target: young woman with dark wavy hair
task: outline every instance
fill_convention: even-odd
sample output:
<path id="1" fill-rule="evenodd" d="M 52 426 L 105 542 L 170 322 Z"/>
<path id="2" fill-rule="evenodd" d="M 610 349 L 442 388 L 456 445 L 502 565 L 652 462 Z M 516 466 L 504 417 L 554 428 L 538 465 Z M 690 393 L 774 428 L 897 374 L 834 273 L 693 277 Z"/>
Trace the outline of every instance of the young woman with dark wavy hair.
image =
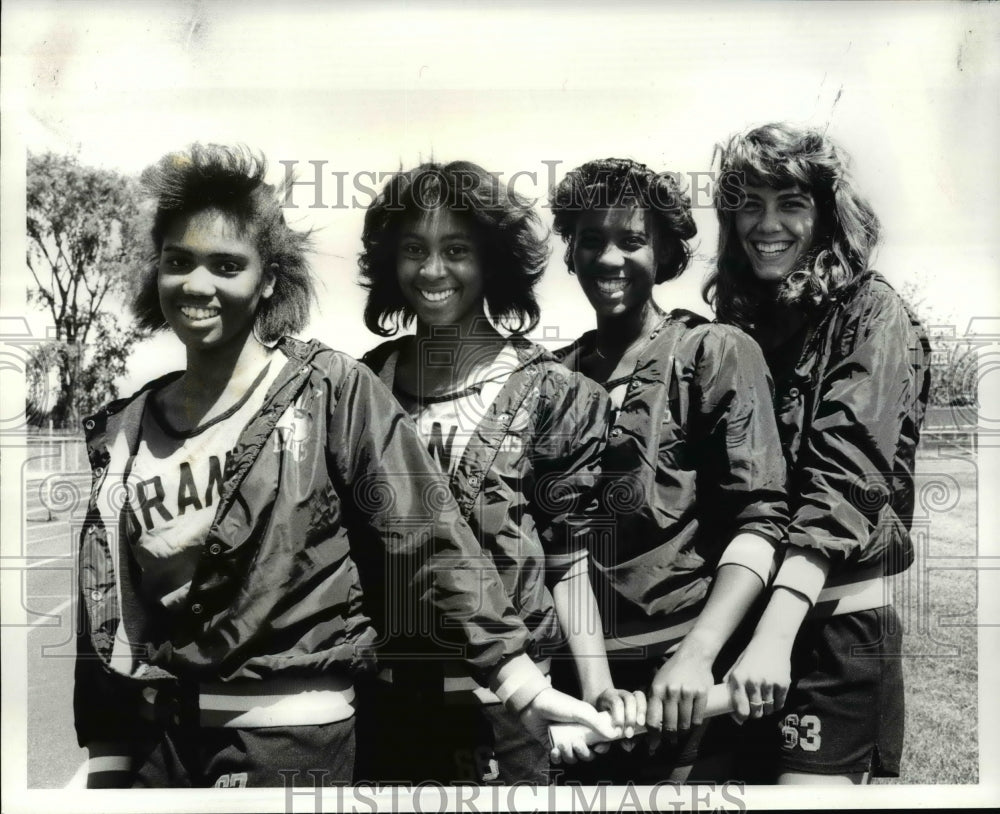
<path id="1" fill-rule="evenodd" d="M 612 690 L 587 569 L 588 516 L 607 427 L 609 400 L 592 382 L 563 368 L 547 351 L 521 336 L 539 320 L 534 288 L 549 258 L 543 230 L 533 209 L 491 174 L 472 162 L 422 165 L 391 177 L 366 215 L 361 259 L 362 279 L 370 294 L 364 317 L 371 330 L 385 335 L 415 320 L 416 334 L 383 343 L 364 357 L 415 420 L 428 450 L 449 478 L 453 493 L 488 557 L 496 564 L 511 600 L 533 635 L 532 657 L 543 671 L 564 636 L 568 641 L 588 702 Z M 489 693 L 471 693 L 468 675 L 450 654 L 432 642 L 386 643 L 381 650 L 386 669 L 379 690 L 375 776 L 379 779 L 548 783 L 549 750 L 533 739 Z M 590 758 L 590 750 L 580 741 L 575 749 L 554 754 L 557 759 Z M 437 656 L 435 663 L 419 659 L 420 654 Z"/>

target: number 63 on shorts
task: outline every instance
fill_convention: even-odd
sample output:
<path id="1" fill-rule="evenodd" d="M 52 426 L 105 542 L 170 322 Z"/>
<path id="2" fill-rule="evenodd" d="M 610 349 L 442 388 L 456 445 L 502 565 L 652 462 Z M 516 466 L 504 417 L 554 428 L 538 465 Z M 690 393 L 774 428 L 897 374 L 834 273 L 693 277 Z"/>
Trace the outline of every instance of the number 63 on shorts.
<path id="1" fill-rule="evenodd" d="M 821 721 L 817 715 L 804 715 L 800 717 L 796 714 L 789 714 L 784 717 L 781 728 L 782 740 L 782 748 L 788 752 L 798 747 L 805 751 L 812 752 L 818 751 L 821 745 Z"/>

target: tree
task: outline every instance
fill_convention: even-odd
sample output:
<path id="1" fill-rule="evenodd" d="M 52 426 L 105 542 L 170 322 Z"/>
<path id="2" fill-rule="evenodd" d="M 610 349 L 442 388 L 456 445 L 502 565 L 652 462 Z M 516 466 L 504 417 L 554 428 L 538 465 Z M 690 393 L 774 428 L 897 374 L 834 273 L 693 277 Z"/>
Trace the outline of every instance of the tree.
<path id="1" fill-rule="evenodd" d="M 957 335 L 955 320 L 951 314 L 942 314 L 929 302 L 923 292 L 923 281 L 908 280 L 900 288 L 899 293 L 924 325 L 932 348 L 930 404 L 936 406 L 964 407 L 977 405 L 978 366 L 975 346 L 965 338 Z"/>
<path id="2" fill-rule="evenodd" d="M 27 264 L 36 286 L 29 290 L 29 300 L 48 309 L 55 326 L 55 335 L 35 349 L 29 362 L 29 420 L 39 423 L 47 419 L 56 427 L 77 427 L 80 417 L 118 395 L 115 381 L 123 372 L 132 343 L 144 335 L 130 320 L 121 318 L 120 300 L 127 295 L 143 261 L 143 225 L 135 182 L 112 171 L 81 166 L 75 157 L 50 153 L 27 157 Z M 54 372 L 57 383 L 51 388 L 49 378 Z"/>

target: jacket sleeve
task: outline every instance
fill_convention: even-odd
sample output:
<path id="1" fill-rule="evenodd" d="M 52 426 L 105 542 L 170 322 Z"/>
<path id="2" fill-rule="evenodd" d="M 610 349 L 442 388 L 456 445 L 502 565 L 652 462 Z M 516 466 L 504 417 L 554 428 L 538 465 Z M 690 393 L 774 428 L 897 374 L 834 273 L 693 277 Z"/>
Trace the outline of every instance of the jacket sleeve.
<path id="1" fill-rule="evenodd" d="M 546 372 L 542 385 L 542 410 L 532 446 L 532 464 L 535 475 L 532 509 L 539 537 L 547 556 L 547 576 L 551 583 L 557 582 L 573 565 L 587 556 L 589 536 L 598 513 L 597 491 L 601 482 L 601 462 L 611 414 L 611 400 L 603 389 L 580 374 L 563 369 Z"/>
<path id="2" fill-rule="evenodd" d="M 789 534 L 790 545 L 819 550 L 835 560 L 861 554 L 878 523 L 881 511 L 893 498 L 894 463 L 903 433 L 919 431 L 913 424 L 914 408 L 921 397 L 920 372 L 923 350 L 901 298 L 889 288 L 867 289 L 845 308 L 843 316 L 831 323 L 832 346 L 829 361 L 818 382 L 811 423 L 804 433 L 792 477 L 793 506 Z"/>
<path id="3" fill-rule="evenodd" d="M 711 507 L 706 519 L 713 522 L 726 543 L 738 535 L 754 535 L 725 552 L 722 562 L 734 562 L 745 565 L 767 581 L 775 546 L 784 543 L 788 517 L 785 464 L 772 405 L 772 387 L 760 347 L 751 338 L 737 328 L 712 324 L 700 329 L 703 335 L 695 356 L 695 372 L 691 384 L 691 409 L 698 411 L 692 420 L 698 428 L 692 447 L 700 457 L 699 465 L 710 470 L 709 483 L 717 505 Z"/>
<path id="4" fill-rule="evenodd" d="M 462 518 L 445 477 L 429 457 L 413 423 L 384 386 L 367 367 L 355 364 L 343 377 L 331 409 L 327 442 L 332 472 L 338 473 L 345 493 L 342 498 L 364 529 L 363 539 L 380 547 L 385 569 L 384 602 L 396 610 L 380 614 L 385 626 L 405 625 L 407 637 L 446 635 L 445 646 L 458 647 L 476 679 L 485 684 L 505 662 L 525 651 L 528 633 L 509 601 L 497 571 Z M 401 632 L 383 629 L 383 638 Z"/>
<path id="5" fill-rule="evenodd" d="M 112 672 L 104 668 L 98 655 L 92 646 L 84 601 L 81 594 L 78 601 L 78 613 L 77 650 L 74 675 L 74 720 L 79 745 L 88 750 L 87 788 L 108 788 L 127 787 L 131 784 L 132 758 L 132 743 L 141 736 L 142 726 L 136 710 L 136 703 L 131 697 L 135 691 L 123 678 L 118 680 Z"/>
<path id="6" fill-rule="evenodd" d="M 136 705 L 128 678 L 108 666 L 97 651 L 97 646 L 112 654 L 120 625 L 120 563 L 112 563 L 105 553 L 109 545 L 108 532 L 93 500 L 81 531 L 78 564 L 78 587 L 76 629 L 76 655 L 74 673 L 74 718 L 78 741 L 81 747 L 97 741 L 127 740 L 132 736 L 137 718 Z"/>
<path id="7" fill-rule="evenodd" d="M 138 718 L 124 675 L 119 681 L 117 674 L 105 667 L 100 657 L 93 647 L 85 603 L 81 593 L 78 599 L 78 629 L 76 637 L 76 655 L 74 673 L 74 719 L 78 742 L 81 747 L 97 741 L 129 740 L 133 736 Z"/>

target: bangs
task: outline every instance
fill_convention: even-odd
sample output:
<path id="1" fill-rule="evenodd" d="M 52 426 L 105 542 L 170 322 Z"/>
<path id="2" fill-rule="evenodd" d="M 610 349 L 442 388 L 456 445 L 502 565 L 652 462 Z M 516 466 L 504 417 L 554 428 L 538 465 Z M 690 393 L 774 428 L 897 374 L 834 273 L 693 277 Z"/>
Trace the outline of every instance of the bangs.
<path id="1" fill-rule="evenodd" d="M 541 314 L 533 290 L 548 261 L 547 234 L 530 203 L 502 183 L 499 177 L 470 161 L 457 161 L 446 164 L 427 163 L 408 171 L 401 170 L 390 179 L 365 214 L 359 265 L 362 286 L 369 291 L 363 319 L 371 332 L 387 337 L 410 324 L 415 316 L 401 292 L 397 278 L 396 255 L 398 240 L 406 224 L 436 209 L 451 212 L 471 231 L 484 271 L 486 307 L 493 321 L 517 333 L 533 330 Z"/>
<path id="2" fill-rule="evenodd" d="M 798 186 L 804 191 L 810 191 L 814 185 L 811 160 L 807 155 L 797 156 L 791 155 L 770 145 L 746 139 L 742 139 L 727 150 L 721 173 L 725 175 L 736 175 L 743 186 L 759 186 L 781 189 Z"/>

